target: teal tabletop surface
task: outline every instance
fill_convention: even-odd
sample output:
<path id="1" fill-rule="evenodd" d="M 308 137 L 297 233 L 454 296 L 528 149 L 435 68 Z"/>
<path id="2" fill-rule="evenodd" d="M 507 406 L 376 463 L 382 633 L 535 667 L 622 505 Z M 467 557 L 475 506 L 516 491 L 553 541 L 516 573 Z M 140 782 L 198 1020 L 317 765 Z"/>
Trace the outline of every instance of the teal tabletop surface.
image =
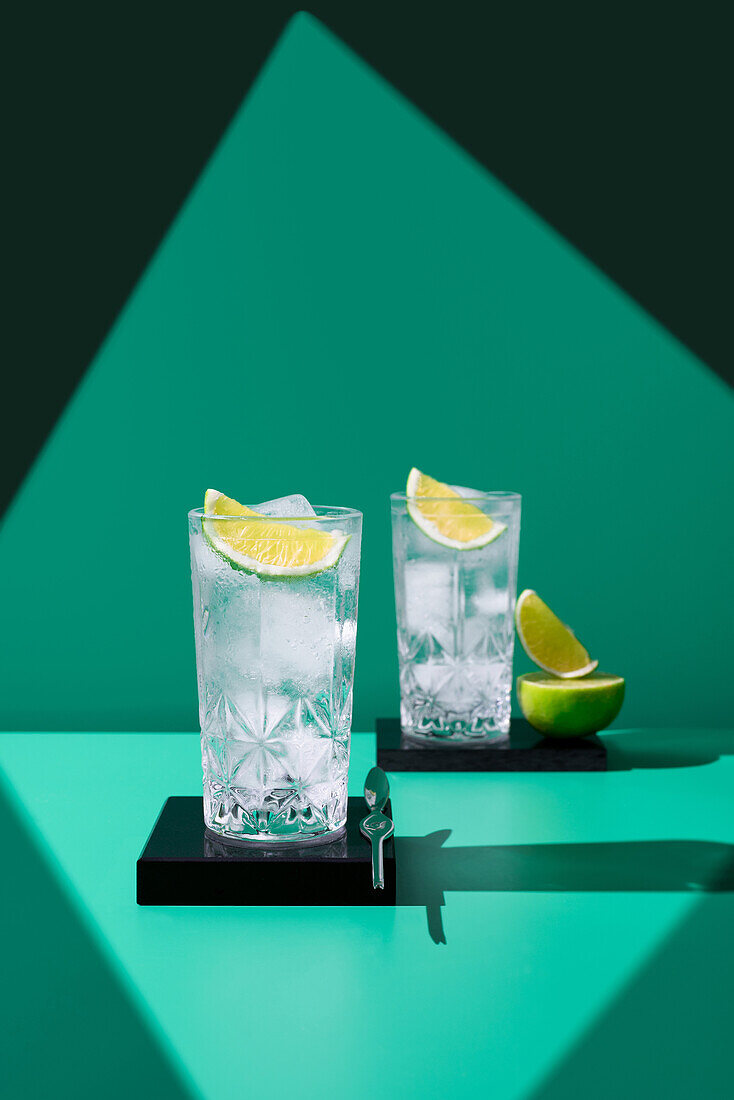
<path id="1" fill-rule="evenodd" d="M 595 774 L 391 774 L 398 860 L 398 905 L 393 908 L 137 907 L 134 865 L 166 796 L 201 793 L 198 737 L 191 734 L 7 734 L 0 737 L 0 813 L 4 870 L 2 1060 L 7 1095 L 138 1097 L 307 1096 L 365 1098 L 492 1096 L 496 1100 L 727 1097 L 734 1095 L 731 1033 L 734 973 L 734 730 L 629 730 L 607 734 L 610 770 Z M 374 758 L 374 736 L 355 734 L 349 788 L 356 795 Z"/>

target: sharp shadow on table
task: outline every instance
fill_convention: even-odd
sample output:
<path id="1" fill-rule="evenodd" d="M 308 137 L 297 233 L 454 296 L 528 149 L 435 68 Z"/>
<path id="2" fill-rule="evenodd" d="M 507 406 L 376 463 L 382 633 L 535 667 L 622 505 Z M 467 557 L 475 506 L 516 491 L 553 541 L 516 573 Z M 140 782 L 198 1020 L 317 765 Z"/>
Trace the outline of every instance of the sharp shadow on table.
<path id="1" fill-rule="evenodd" d="M 623 771 L 637 769 L 673 768 L 698 766 L 713 763 L 722 756 L 734 754 L 734 729 L 672 729 L 644 729 L 602 734 L 607 751 L 607 771 Z"/>
<path id="2" fill-rule="evenodd" d="M 682 1100 L 698 1097 L 708 1100 L 734 1096 L 734 1063 L 731 1056 L 732 989 L 734 985 L 734 951 L 730 950 L 731 930 L 734 923 L 734 896 L 708 894 L 701 898 L 640 962 L 596 1017 L 589 1016 L 570 1045 L 559 1044 L 557 1060 L 548 1066 L 545 1078 L 534 1088 L 522 1094 L 529 1100 L 569 1100 L 588 1095 L 592 1081 L 594 1100 L 639 1100 L 651 1098 Z"/>
<path id="3" fill-rule="evenodd" d="M 444 829 L 422 837 L 396 838 L 398 875 L 397 905 L 426 907 L 429 934 L 435 943 L 446 943 L 441 912 L 446 891 L 575 892 L 734 892 L 734 845 L 698 840 L 670 840 L 451 847 L 443 847 L 452 832 Z"/>
<path id="4" fill-rule="evenodd" d="M 4 774 L 0 768 L 0 856 L 6 894 L 0 909 L 0 938 L 7 949 L 3 953 L 3 1002 L 0 1012 L 0 1059 L 3 1096 L 48 1097 L 74 1096 L 75 1100 L 128 1100 L 132 1096 L 146 1095 L 173 1100 L 194 1100 L 194 1093 L 178 1066 L 161 1045 L 80 914 L 70 889 L 52 868 L 47 852 L 30 832 L 27 821 L 5 786 Z"/>

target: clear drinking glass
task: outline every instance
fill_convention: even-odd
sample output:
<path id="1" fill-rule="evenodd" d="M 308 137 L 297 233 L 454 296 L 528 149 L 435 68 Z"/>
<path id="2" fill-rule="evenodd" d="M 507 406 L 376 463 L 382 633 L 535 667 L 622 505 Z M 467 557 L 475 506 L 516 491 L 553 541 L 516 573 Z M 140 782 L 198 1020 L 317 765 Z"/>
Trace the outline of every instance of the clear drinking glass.
<path id="1" fill-rule="evenodd" d="M 206 828 L 228 840 L 301 843 L 335 837 L 345 827 L 360 558 L 361 514 L 351 509 L 318 507 L 314 516 L 278 517 L 277 523 L 342 533 L 350 537 L 336 565 L 313 575 L 265 578 L 236 568 L 212 549 L 203 531 L 203 508 L 189 512 L 189 520 Z M 260 522 L 272 532 L 272 516 L 247 517 L 247 525 Z M 217 523 L 242 523 L 242 518 L 217 516 Z"/>
<path id="2" fill-rule="evenodd" d="M 401 727 L 407 735 L 423 738 L 442 738 L 454 741 L 503 740 L 509 732 L 521 499 L 519 493 L 491 492 L 466 498 L 484 513 L 507 527 L 499 537 L 482 548 L 455 550 L 430 539 L 412 519 L 405 494 L 391 495 L 394 572 L 401 702 Z"/>

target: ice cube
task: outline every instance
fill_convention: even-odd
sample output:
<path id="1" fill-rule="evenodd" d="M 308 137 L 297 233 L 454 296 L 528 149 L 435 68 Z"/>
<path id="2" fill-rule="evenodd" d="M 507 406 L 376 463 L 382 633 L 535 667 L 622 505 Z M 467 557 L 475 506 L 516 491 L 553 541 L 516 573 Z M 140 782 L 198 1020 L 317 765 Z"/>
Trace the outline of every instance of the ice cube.
<path id="1" fill-rule="evenodd" d="M 462 497 L 465 498 L 478 498 L 484 496 L 485 494 L 478 490 L 462 486 L 453 485 L 449 486 Z"/>
<path id="2" fill-rule="evenodd" d="M 317 515 L 307 499 L 302 494 L 291 494 L 255 505 L 254 510 L 266 516 L 283 518 L 312 517 Z"/>
<path id="3" fill-rule="evenodd" d="M 264 674 L 275 684 L 293 680 L 298 683 L 305 697 L 314 696 L 331 683 L 335 644 L 337 632 L 334 614 L 334 577 L 328 574 L 300 578 L 298 584 L 270 582 L 261 586 L 260 601 L 261 628 L 260 653 Z"/>
<path id="4" fill-rule="evenodd" d="M 470 599 L 476 613 L 485 617 L 494 616 L 504 616 L 508 614 L 510 601 L 508 588 L 496 588 L 491 585 L 477 589 Z"/>
<path id="5" fill-rule="evenodd" d="M 444 563 L 429 561 L 410 561 L 406 563 L 404 576 L 405 590 L 405 610 L 407 631 L 415 635 L 432 635 L 442 648 L 448 648 L 452 637 L 456 598 L 454 580 L 454 563 L 449 560 Z"/>

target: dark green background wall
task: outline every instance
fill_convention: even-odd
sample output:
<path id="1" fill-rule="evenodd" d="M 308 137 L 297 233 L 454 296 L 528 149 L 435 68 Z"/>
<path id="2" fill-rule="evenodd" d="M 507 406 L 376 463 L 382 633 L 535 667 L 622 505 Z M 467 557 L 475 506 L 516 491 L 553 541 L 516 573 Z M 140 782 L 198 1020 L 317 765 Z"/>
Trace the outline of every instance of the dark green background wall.
<path id="1" fill-rule="evenodd" d="M 5 728 L 190 729 L 197 724 L 185 515 L 210 484 L 249 502 L 299 490 L 318 503 L 350 503 L 366 513 L 355 726 L 367 729 L 376 714 L 394 711 L 397 697 L 387 496 L 414 463 L 449 481 L 524 493 L 520 584 L 537 588 L 578 631 L 605 668 L 629 677 L 628 701 L 618 724 L 724 724 L 734 700 L 729 660 L 731 606 L 732 396 L 718 379 L 310 17 L 301 15 L 290 26 L 122 314 L 17 497 L 0 534 Z"/>

